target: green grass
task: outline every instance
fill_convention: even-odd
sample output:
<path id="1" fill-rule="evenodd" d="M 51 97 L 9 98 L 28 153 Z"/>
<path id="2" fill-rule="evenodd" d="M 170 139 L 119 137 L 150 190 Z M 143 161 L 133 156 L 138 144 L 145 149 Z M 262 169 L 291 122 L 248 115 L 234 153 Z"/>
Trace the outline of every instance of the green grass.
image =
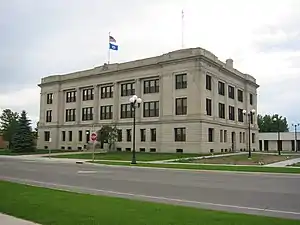
<path id="1" fill-rule="evenodd" d="M 277 225 L 297 225 L 300 221 L 266 217 L 240 214 L 223 212 L 163 204 L 154 203 L 102 196 L 96 196 L 55 190 L 18 184 L 2 181 L 0 181 L 0 189 L 1 197 L 0 212 L 11 215 L 45 225 L 99 225 L 181 225 Z"/>
<path id="2" fill-rule="evenodd" d="M 96 163 L 110 165 L 132 166 L 143 167 L 165 168 L 181 169 L 198 170 L 209 170 L 230 171 L 251 172 L 258 172 L 279 173 L 293 173 L 297 174 L 300 173 L 300 168 L 278 167 L 254 166 L 241 166 L 227 165 L 229 166 L 223 165 L 209 165 L 201 164 L 197 165 L 185 164 L 173 164 L 167 163 L 163 164 L 149 163 L 139 163 L 135 165 L 131 165 L 130 163 L 122 162 L 97 161 L 93 162 Z"/>
<path id="3" fill-rule="evenodd" d="M 23 153 L 12 152 L 11 150 L 5 149 L 0 149 L 0 155 L 26 155 L 43 154 L 48 154 L 49 152 L 49 150 L 45 149 L 38 149 L 33 152 L 29 152 Z M 71 151 L 57 150 L 51 150 L 51 153 L 58 153 L 69 152 Z"/>
<path id="4" fill-rule="evenodd" d="M 196 154 L 175 153 L 152 153 L 136 152 L 136 157 L 138 161 L 152 161 L 161 160 L 176 159 L 180 158 L 193 157 L 202 156 L 204 155 Z M 96 153 L 95 156 L 95 160 L 116 160 L 127 161 L 131 161 L 132 156 L 132 152 L 110 152 L 108 153 Z M 56 158 L 67 158 L 86 159 L 91 159 L 92 157 L 92 153 L 84 153 L 82 154 L 67 155 L 53 156 Z"/>

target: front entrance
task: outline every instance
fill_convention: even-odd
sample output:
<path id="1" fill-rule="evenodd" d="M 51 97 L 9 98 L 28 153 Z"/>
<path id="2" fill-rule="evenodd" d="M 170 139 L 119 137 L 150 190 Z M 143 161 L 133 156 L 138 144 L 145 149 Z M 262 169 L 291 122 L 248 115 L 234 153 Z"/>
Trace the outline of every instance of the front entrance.
<path id="1" fill-rule="evenodd" d="M 232 152 L 235 152 L 236 150 L 236 133 L 234 132 L 231 133 L 232 148 Z"/>

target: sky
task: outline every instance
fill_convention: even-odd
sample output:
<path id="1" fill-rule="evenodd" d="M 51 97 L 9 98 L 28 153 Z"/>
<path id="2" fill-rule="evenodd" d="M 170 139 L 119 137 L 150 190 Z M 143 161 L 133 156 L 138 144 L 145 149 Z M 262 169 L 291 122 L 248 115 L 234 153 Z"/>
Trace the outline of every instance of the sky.
<path id="1" fill-rule="evenodd" d="M 258 94 L 258 114 L 277 114 L 287 117 L 289 124 L 300 121 L 300 0 L 294 0 L 225 0 L 150 0 L 53 0 L 49 1 L 25 0 L 0 1 L 0 109 L 9 108 L 16 111 L 26 110 L 34 125 L 38 121 L 39 115 L 40 90 L 37 85 L 43 77 L 55 74 L 63 74 L 91 68 L 102 65 L 108 60 L 108 32 L 116 39 L 120 50 L 111 54 L 111 63 L 124 62 L 158 55 L 173 51 L 181 48 L 181 11 L 184 10 L 184 48 L 200 47 L 212 52 L 222 61 L 232 57 L 234 61 L 234 67 L 242 72 L 250 74 L 256 78 L 259 85 Z"/>

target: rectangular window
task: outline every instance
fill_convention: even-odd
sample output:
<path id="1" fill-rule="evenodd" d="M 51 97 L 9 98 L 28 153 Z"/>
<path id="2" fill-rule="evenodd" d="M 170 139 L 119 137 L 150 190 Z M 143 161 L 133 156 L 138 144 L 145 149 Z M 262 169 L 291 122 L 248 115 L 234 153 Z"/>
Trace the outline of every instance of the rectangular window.
<path id="1" fill-rule="evenodd" d="M 82 108 L 82 121 L 88 121 L 93 120 L 93 107 L 89 107 L 85 108 Z"/>
<path id="2" fill-rule="evenodd" d="M 243 122 L 244 120 L 243 109 L 238 108 L 238 122 Z"/>
<path id="3" fill-rule="evenodd" d="M 46 113 L 46 122 L 52 122 L 52 110 L 47 110 Z"/>
<path id="4" fill-rule="evenodd" d="M 131 138 L 132 134 L 131 133 L 131 129 L 126 129 L 126 136 L 127 142 L 131 142 Z"/>
<path id="5" fill-rule="evenodd" d="M 253 118 L 254 120 L 254 115 L 252 113 L 250 116 L 250 122 L 252 125 L 254 121 Z"/>
<path id="6" fill-rule="evenodd" d="M 206 99 L 206 113 L 208 116 L 212 116 L 212 100 L 210 99 Z"/>
<path id="7" fill-rule="evenodd" d="M 245 132 L 243 132 L 243 143 L 245 143 Z"/>
<path id="8" fill-rule="evenodd" d="M 82 94 L 83 94 L 82 99 L 83 101 L 94 100 L 94 89 L 92 88 L 88 88 L 90 89 L 83 89 Z"/>
<path id="9" fill-rule="evenodd" d="M 183 89 L 187 88 L 187 74 L 179 74 L 175 76 L 175 88 L 178 89 Z"/>
<path id="10" fill-rule="evenodd" d="M 66 109 L 65 120 L 67 122 L 75 121 L 76 119 L 76 109 Z"/>
<path id="11" fill-rule="evenodd" d="M 159 117 L 159 101 L 152 101 L 150 102 L 144 102 L 143 109 L 143 116 L 146 117 Z"/>
<path id="12" fill-rule="evenodd" d="M 66 92 L 66 101 L 67 103 L 76 102 L 76 91 L 70 91 Z"/>
<path id="13" fill-rule="evenodd" d="M 83 133 L 84 132 L 80 131 L 78 133 L 78 141 L 81 142 L 82 142 L 83 138 Z"/>
<path id="14" fill-rule="evenodd" d="M 228 97 L 232 99 L 236 98 L 235 97 L 235 88 L 232 86 L 228 86 Z"/>
<path id="15" fill-rule="evenodd" d="M 187 115 L 187 98 L 177 98 L 176 101 L 175 105 L 176 109 L 176 115 Z"/>
<path id="16" fill-rule="evenodd" d="M 235 107 L 231 106 L 229 106 L 229 120 L 230 120 L 234 121 L 235 119 Z"/>
<path id="17" fill-rule="evenodd" d="M 47 104 L 52 104 L 53 102 L 53 93 L 49 93 L 48 95 L 47 93 Z"/>
<path id="18" fill-rule="evenodd" d="M 174 128 L 175 140 L 175 142 L 185 142 L 186 140 L 186 128 Z"/>
<path id="19" fill-rule="evenodd" d="M 121 119 L 129 118 L 133 118 L 133 113 L 132 108 L 130 103 L 128 104 L 121 104 Z"/>
<path id="20" fill-rule="evenodd" d="M 212 90 L 212 77 L 210 75 L 206 75 L 206 89 L 208 90 Z"/>
<path id="21" fill-rule="evenodd" d="M 249 96 L 250 105 L 253 105 L 253 94 L 250 93 Z"/>
<path id="22" fill-rule="evenodd" d="M 44 134 L 44 141 L 45 141 L 49 142 L 50 140 L 50 131 L 45 131 Z"/>
<path id="23" fill-rule="evenodd" d="M 238 100 L 239 102 L 243 102 L 243 91 L 242 90 L 238 90 Z"/>
<path id="24" fill-rule="evenodd" d="M 121 84 L 121 96 L 130 96 L 135 94 L 135 90 L 134 83 L 124 83 L 126 84 Z"/>
<path id="25" fill-rule="evenodd" d="M 117 132 L 117 140 L 118 142 L 122 142 L 122 129 L 118 129 Z"/>
<path id="26" fill-rule="evenodd" d="M 208 128 L 208 142 L 213 142 L 214 140 L 214 129 L 212 128 Z"/>
<path id="27" fill-rule="evenodd" d="M 225 104 L 221 103 L 219 103 L 219 118 L 225 119 Z"/>
<path id="28" fill-rule="evenodd" d="M 240 132 L 239 135 L 239 140 L 241 144 L 242 142 L 242 132 Z"/>
<path id="29" fill-rule="evenodd" d="M 64 131 L 62 131 L 62 140 L 63 142 L 66 141 L 66 132 Z"/>
<path id="30" fill-rule="evenodd" d="M 220 81 L 218 83 L 218 93 L 221 95 L 225 96 L 225 83 Z"/>
<path id="31" fill-rule="evenodd" d="M 156 80 L 148 80 L 144 81 L 144 94 L 153 93 L 158 93 L 159 91 L 159 79 L 154 79 Z"/>
<path id="32" fill-rule="evenodd" d="M 224 138 L 223 131 L 224 130 L 220 130 L 220 141 L 222 144 L 223 140 L 223 136 Z"/>
<path id="33" fill-rule="evenodd" d="M 140 129 L 140 134 L 141 142 L 145 142 L 146 140 L 146 129 Z"/>
<path id="34" fill-rule="evenodd" d="M 224 142 L 227 142 L 227 130 L 224 130 Z"/>
<path id="35" fill-rule="evenodd" d="M 101 106 L 100 109 L 100 120 L 103 120 L 112 119 L 113 115 L 112 107 L 113 107 L 112 105 L 109 105 L 105 106 Z"/>
<path id="36" fill-rule="evenodd" d="M 70 131 L 68 132 L 69 142 L 72 142 L 72 138 L 73 140 L 72 135 L 72 131 Z"/>
<path id="37" fill-rule="evenodd" d="M 151 129 L 150 130 L 151 138 L 151 142 L 156 142 L 156 130 L 157 129 L 153 128 Z"/>
<path id="38" fill-rule="evenodd" d="M 252 133 L 252 143 L 255 143 L 255 133 Z"/>
<path id="39" fill-rule="evenodd" d="M 101 99 L 109 98 L 113 98 L 113 96 L 114 88 L 112 84 L 111 86 L 107 86 L 101 87 Z"/>

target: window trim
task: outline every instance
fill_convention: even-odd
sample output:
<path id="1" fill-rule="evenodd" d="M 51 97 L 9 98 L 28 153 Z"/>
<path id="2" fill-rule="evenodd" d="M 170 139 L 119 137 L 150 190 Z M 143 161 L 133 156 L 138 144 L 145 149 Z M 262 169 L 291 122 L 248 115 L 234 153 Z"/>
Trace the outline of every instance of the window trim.
<path id="1" fill-rule="evenodd" d="M 175 89 L 186 89 L 187 87 L 187 73 L 179 73 L 181 74 L 176 74 L 175 77 Z"/>
<path id="2" fill-rule="evenodd" d="M 174 128 L 174 141 L 177 142 L 186 142 L 186 136 L 187 138 L 186 131 L 186 127 L 177 127 L 179 128 Z"/>
<path id="3" fill-rule="evenodd" d="M 143 116 L 144 118 L 155 117 L 159 117 L 160 112 L 159 111 L 159 101 L 148 101 L 143 103 Z M 151 106 L 153 106 L 153 109 L 151 109 Z"/>
<path id="4" fill-rule="evenodd" d="M 176 98 L 175 101 L 175 115 L 187 115 L 188 108 L 187 105 L 188 105 L 187 101 L 187 97 L 178 97 L 180 98 Z M 179 101 L 181 105 L 181 107 L 179 107 L 179 106 Z"/>

